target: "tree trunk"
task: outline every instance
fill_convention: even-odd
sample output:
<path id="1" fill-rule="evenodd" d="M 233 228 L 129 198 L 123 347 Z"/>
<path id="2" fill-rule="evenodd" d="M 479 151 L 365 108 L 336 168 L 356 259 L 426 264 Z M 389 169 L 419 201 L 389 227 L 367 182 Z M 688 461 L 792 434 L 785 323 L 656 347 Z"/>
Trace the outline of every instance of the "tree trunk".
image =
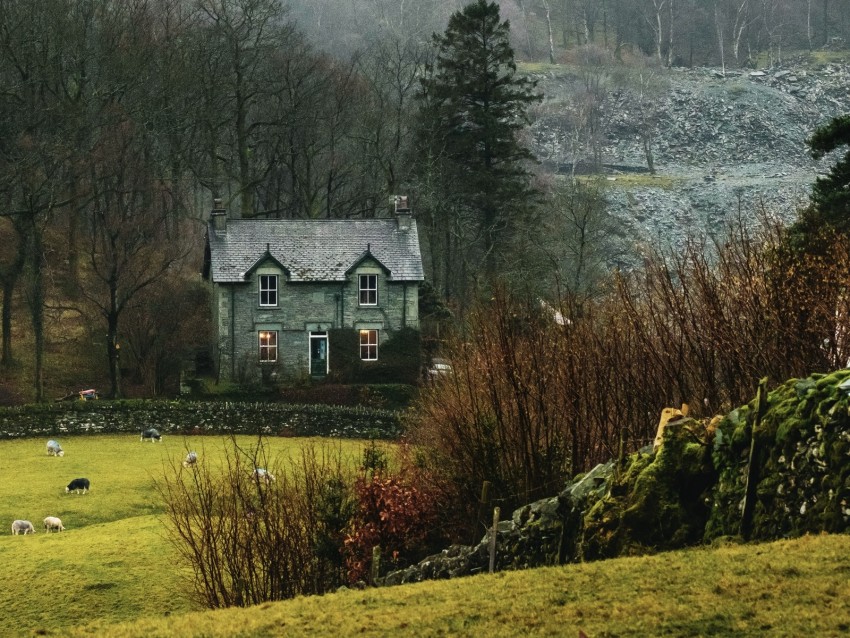
<path id="1" fill-rule="evenodd" d="M 44 249 L 42 233 L 35 223 L 32 223 L 32 280 L 30 302 L 31 320 L 34 342 L 34 371 L 33 384 L 36 402 L 42 402 L 44 398 L 44 373 L 43 369 L 44 347 L 44 283 L 43 279 L 44 262 Z"/>
<path id="2" fill-rule="evenodd" d="M 546 20 L 548 37 L 549 51 L 549 58 L 550 64 L 555 64 L 555 59 L 552 28 L 550 10 L 548 0 L 543 0 L 543 4 L 546 14 Z"/>
<path id="3" fill-rule="evenodd" d="M 723 33 L 718 6 L 715 1 L 714 10 L 716 31 L 717 33 L 720 58 L 721 64 L 722 74 L 725 78 L 725 66 L 724 43 Z"/>
<path id="4" fill-rule="evenodd" d="M 668 0 L 669 23 L 667 60 L 667 66 L 668 68 L 672 67 L 674 46 L 674 0 Z"/>
<path id="5" fill-rule="evenodd" d="M 3 284 L 2 315 L 2 356 L 0 359 L 0 364 L 5 367 L 13 365 L 12 340 L 11 330 L 12 328 L 12 304 L 15 280 L 10 279 L 6 279 Z"/>
<path id="6" fill-rule="evenodd" d="M 4 274 L 3 285 L 2 314 L 2 355 L 0 355 L 0 366 L 11 366 L 14 362 L 12 343 L 12 320 L 14 296 L 14 289 L 26 263 L 27 253 L 27 243 L 23 234 L 19 231 L 19 242 L 16 256 L 8 271 Z"/>
<path id="7" fill-rule="evenodd" d="M 107 337 L 107 347 L 110 387 L 109 398 L 121 398 L 120 351 L 120 345 L 118 342 L 118 311 L 111 311 L 107 317 L 108 330 Z"/>

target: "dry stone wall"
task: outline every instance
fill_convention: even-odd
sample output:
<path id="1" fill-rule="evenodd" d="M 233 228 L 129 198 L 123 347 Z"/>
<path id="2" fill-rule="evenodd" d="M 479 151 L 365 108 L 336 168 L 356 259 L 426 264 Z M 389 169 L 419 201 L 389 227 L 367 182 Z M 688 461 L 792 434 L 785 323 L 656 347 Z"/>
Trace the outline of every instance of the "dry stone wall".
<path id="1" fill-rule="evenodd" d="M 368 408 L 321 405 L 295 405 L 272 403 L 163 401 L 109 401 L 99 400 L 43 405 L 34 405 L 0 409 L 0 438 L 131 432 L 135 433 L 153 427 L 163 433 L 190 434 L 260 434 L 270 436 L 321 436 L 349 438 L 395 439 L 402 433 L 402 424 L 398 412 Z"/>

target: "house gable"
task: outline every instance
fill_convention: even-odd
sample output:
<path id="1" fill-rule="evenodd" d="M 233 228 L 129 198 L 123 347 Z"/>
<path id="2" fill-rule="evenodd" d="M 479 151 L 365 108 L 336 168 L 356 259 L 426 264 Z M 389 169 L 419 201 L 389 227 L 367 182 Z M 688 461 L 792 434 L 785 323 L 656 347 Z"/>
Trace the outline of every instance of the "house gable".
<path id="1" fill-rule="evenodd" d="M 290 278 L 289 270 L 269 252 L 269 244 L 266 244 L 266 250 L 246 271 L 242 277 L 246 280 L 250 279 L 253 274 L 265 274 L 281 272 L 285 277 Z"/>
<path id="2" fill-rule="evenodd" d="M 383 272 L 387 278 L 392 278 L 392 272 L 383 263 L 372 254 L 368 246 L 367 249 L 345 272 L 348 277 L 358 272 L 365 272 L 368 270 L 371 272 Z"/>

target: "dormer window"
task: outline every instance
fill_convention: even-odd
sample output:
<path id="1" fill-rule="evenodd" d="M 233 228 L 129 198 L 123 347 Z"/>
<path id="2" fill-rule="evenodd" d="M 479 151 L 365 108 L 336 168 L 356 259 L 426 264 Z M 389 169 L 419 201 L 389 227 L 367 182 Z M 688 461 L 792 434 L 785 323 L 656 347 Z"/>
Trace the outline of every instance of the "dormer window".
<path id="1" fill-rule="evenodd" d="M 378 275 L 370 274 L 372 275 L 359 275 L 359 304 L 362 306 L 376 306 L 378 303 Z"/>
<path id="2" fill-rule="evenodd" d="M 262 307 L 276 307 L 278 304 L 278 275 L 259 275 L 259 305 Z"/>

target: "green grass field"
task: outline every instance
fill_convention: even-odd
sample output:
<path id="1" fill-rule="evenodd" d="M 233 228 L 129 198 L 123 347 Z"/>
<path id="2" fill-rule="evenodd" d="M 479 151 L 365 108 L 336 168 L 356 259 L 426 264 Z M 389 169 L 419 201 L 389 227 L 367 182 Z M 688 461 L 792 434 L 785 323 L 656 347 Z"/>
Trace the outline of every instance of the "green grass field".
<path id="1" fill-rule="evenodd" d="M 4 582 L 0 590 L 0 637 L 27 635 L 145 637 L 386 636 L 577 636 L 580 629 L 590 638 L 621 636 L 838 636 L 850 633 L 850 535 L 823 535 L 759 545 L 720 545 L 677 552 L 360 591 L 353 590 L 239 609 L 204 612 L 192 599 L 186 569 L 176 562 L 176 553 L 165 537 L 159 500 L 151 485 L 167 464 L 178 462 L 191 446 L 210 464 L 221 460 L 226 439 L 215 437 L 166 437 L 163 444 L 140 443 L 133 435 L 79 437 L 62 440 L 65 458 L 46 457 L 41 440 L 0 441 L 0 520 L 7 530 L 0 535 L 0 563 Z M 68 529 L 61 534 L 10 535 L 13 518 L 27 518 L 37 525 L 47 514 L 60 516 Z M 288 456 L 298 452 L 305 439 L 268 439 L 270 454 Z M 92 493 L 85 495 L 64 494 L 64 485 L 79 475 L 92 479 Z M 364 442 L 343 442 L 344 450 L 361 459 Z M 244 436 L 239 443 L 250 447 L 254 439 Z"/>
<path id="2" fill-rule="evenodd" d="M 156 613 L 136 622 L 71 629 L 66 635 L 79 636 L 103 635 L 117 638 L 230 637 L 309 636 L 319 638 L 354 636 L 430 637 L 461 636 L 511 637 L 550 636 L 577 638 L 581 629 L 588 638 L 700 637 L 704 636 L 753 637 L 843 636 L 850 632 L 850 535 L 821 536 L 757 545 L 733 545 L 514 572 L 359 591 L 344 591 L 319 597 L 307 597 L 250 608 L 186 614 L 167 619 Z"/>
<path id="3" fill-rule="evenodd" d="M 45 439 L 0 440 L 0 561 L 3 585 L 0 589 L 0 637 L 40 631 L 59 631 L 97 619 L 114 622 L 129 621 L 139 617 L 185 612 L 200 608 L 192 601 L 190 585 L 185 580 L 189 572 L 177 563 L 177 554 L 166 537 L 162 519 L 163 505 L 153 485 L 166 469 L 184 458 L 188 448 L 197 451 L 204 462 L 218 464 L 223 458 L 227 437 L 164 437 L 162 443 L 140 442 L 137 434 L 59 438 L 66 455 L 61 458 L 46 456 Z M 282 438 L 266 439 L 270 458 L 296 456 L 304 444 L 321 440 Z M 65 485 L 78 476 L 91 479 L 91 491 L 87 494 L 65 494 Z M 30 520 L 36 528 L 36 535 L 11 536 L 11 522 L 16 519 Z M 61 517 L 66 532 L 44 534 L 41 521 L 48 515 Z M 334 440 L 356 463 L 362 456 L 363 442 Z M 256 445 L 256 437 L 236 437 L 240 446 Z"/>

